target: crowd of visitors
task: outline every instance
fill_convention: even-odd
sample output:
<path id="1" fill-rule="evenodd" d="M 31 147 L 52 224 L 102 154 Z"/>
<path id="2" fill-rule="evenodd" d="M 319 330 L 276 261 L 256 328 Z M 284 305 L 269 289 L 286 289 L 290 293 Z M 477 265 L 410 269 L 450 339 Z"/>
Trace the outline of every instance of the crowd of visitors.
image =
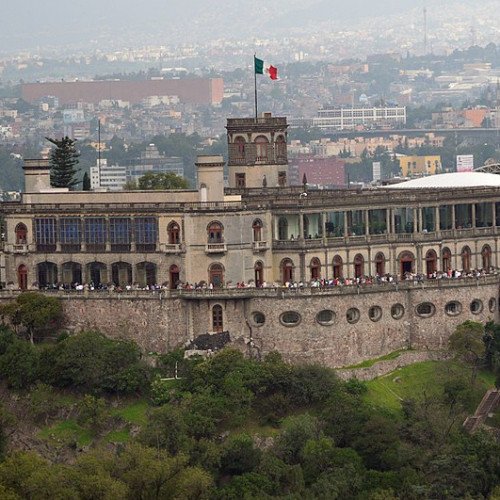
<path id="1" fill-rule="evenodd" d="M 111 283 L 107 284 L 81 283 L 64 284 L 60 283 L 41 286 L 36 283 L 32 287 L 47 291 L 88 292 L 98 291 L 117 292 L 134 292 L 138 291 L 159 292 L 170 289 L 188 291 L 193 290 L 198 291 L 218 289 L 271 288 L 300 289 L 308 288 L 317 289 L 326 289 L 341 286 L 370 286 L 391 284 L 396 285 L 402 282 L 412 282 L 416 285 L 428 280 L 451 280 L 469 278 L 478 278 L 498 272 L 495 268 L 475 269 L 470 271 L 451 269 L 444 271 L 435 271 L 427 275 L 418 273 L 407 272 L 402 275 L 387 274 L 371 276 L 324 278 L 319 277 L 306 281 L 287 281 L 283 283 L 269 283 L 265 281 L 260 283 L 254 281 L 233 283 L 229 282 L 219 285 L 202 281 L 194 283 L 180 282 L 173 286 L 166 282 L 161 285 L 157 284 L 146 285 L 142 286 L 136 283 L 122 286 Z M 7 289 L 16 289 L 12 283 Z"/>

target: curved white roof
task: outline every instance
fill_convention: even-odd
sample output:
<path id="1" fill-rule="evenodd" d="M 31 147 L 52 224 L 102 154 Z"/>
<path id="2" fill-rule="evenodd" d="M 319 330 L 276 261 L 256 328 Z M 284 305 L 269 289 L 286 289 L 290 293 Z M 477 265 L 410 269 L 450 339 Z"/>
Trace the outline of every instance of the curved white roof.
<path id="1" fill-rule="evenodd" d="M 457 188 L 480 187 L 500 187 L 500 175 L 488 173 L 476 172 L 460 172 L 458 173 L 450 173 L 440 174 L 414 179 L 396 184 L 385 186 L 385 188 L 400 189 L 434 189 Z"/>

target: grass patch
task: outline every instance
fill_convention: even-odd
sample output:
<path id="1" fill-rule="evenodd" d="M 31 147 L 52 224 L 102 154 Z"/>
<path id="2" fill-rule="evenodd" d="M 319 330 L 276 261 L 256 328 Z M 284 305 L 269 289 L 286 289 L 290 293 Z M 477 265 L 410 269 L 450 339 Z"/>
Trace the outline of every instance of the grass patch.
<path id="1" fill-rule="evenodd" d="M 107 434 L 105 438 L 106 442 L 111 443 L 127 443 L 130 439 L 130 433 L 128 429 L 123 429 L 119 430 L 114 430 Z"/>
<path id="2" fill-rule="evenodd" d="M 139 425 L 143 425 L 147 422 L 147 418 L 146 414 L 149 407 L 148 402 L 144 400 L 140 400 L 132 403 L 121 408 L 112 411 L 113 415 L 121 417 L 121 419 L 128 423 Z"/>
<path id="3" fill-rule="evenodd" d="M 401 349 L 377 358 L 366 360 L 357 364 L 344 367 L 341 369 L 348 369 L 367 368 L 372 366 L 376 363 L 380 361 L 390 360 L 398 358 L 403 352 L 409 351 Z"/>
<path id="4" fill-rule="evenodd" d="M 93 438 L 90 431 L 81 427 L 74 419 L 69 419 L 43 429 L 39 433 L 39 438 L 51 441 L 57 441 L 65 443 L 76 442 L 78 446 L 86 446 L 91 444 Z"/>
<path id="5" fill-rule="evenodd" d="M 401 368 L 379 378 L 366 382 L 368 392 L 364 397 L 366 402 L 374 406 L 381 407 L 397 412 L 401 411 L 401 402 L 405 399 L 420 399 L 424 397 L 431 397 L 442 393 L 445 381 L 454 373 L 466 373 L 468 377 L 471 369 L 463 364 L 456 361 L 427 361 L 414 364 Z M 494 377 L 487 372 L 480 372 L 477 378 L 474 390 L 474 403 L 479 403 L 487 389 L 494 385 Z"/>

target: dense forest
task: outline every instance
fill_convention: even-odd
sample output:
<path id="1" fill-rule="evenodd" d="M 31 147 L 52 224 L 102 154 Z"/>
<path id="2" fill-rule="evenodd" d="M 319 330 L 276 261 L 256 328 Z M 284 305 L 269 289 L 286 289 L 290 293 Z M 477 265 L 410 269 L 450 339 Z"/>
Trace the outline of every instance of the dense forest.
<path id="1" fill-rule="evenodd" d="M 135 343 L 107 338 L 97 332 L 53 336 L 60 315 L 57 307 L 34 295 L 26 302 L 2 306 L 1 315 L 14 321 L 0 328 L 0 370 L 2 402 L 0 414 L 0 497 L 4 499 L 255 499 L 270 498 L 303 499 L 397 499 L 500 498 L 500 420 L 497 412 L 486 429 L 469 436 L 461 427 L 465 417 L 473 413 L 486 388 L 493 384 L 500 365 L 500 325 L 465 322 L 449 340 L 454 360 L 424 365 L 432 371 L 428 384 L 416 384 L 424 376 L 421 367 L 412 371 L 408 394 L 388 404 L 374 386 L 357 380 L 341 381 L 334 370 L 315 365 L 289 365 L 275 352 L 261 360 L 245 358 L 239 351 L 226 349 L 210 357 L 185 359 L 181 351 L 144 358 Z M 406 384 L 402 372 L 383 383 Z"/>

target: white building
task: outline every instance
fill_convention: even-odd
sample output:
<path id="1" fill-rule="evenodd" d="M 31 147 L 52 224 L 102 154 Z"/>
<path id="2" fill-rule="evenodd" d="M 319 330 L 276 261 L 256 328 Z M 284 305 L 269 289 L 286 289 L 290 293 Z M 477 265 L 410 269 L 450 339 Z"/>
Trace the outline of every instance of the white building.
<path id="1" fill-rule="evenodd" d="M 368 126 L 387 127 L 392 128 L 398 125 L 402 125 L 406 124 L 406 107 L 402 106 L 380 107 L 376 107 L 350 106 L 318 110 L 318 116 L 312 119 L 312 125 L 319 128 L 340 130 L 349 129 L 355 129 L 358 127 Z"/>
<path id="2" fill-rule="evenodd" d="M 126 166 L 113 165 L 107 166 L 107 159 L 100 159 L 100 166 L 98 160 L 97 165 L 90 168 L 90 173 L 91 189 L 94 190 L 102 189 L 110 191 L 121 191 L 127 180 L 126 170 Z"/>

